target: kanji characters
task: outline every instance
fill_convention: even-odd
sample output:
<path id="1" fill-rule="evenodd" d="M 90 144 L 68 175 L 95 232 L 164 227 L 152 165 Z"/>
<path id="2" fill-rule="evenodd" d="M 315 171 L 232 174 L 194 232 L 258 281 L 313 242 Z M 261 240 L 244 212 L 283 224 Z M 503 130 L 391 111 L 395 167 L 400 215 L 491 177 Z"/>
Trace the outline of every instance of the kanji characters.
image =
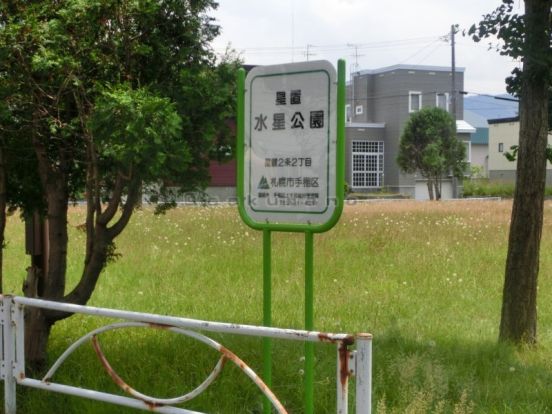
<path id="1" fill-rule="evenodd" d="M 298 128 L 304 129 L 303 122 L 304 122 L 304 118 L 300 111 L 298 111 L 294 113 L 291 119 L 292 124 L 291 128 L 293 129 L 297 129 Z"/>
<path id="2" fill-rule="evenodd" d="M 272 129 L 275 130 L 284 130 L 285 128 L 285 114 L 283 113 L 275 113 L 273 114 L 273 118 Z"/>
<path id="3" fill-rule="evenodd" d="M 256 124 L 254 128 L 254 129 L 258 131 L 262 131 L 264 129 L 262 128 L 267 129 L 266 120 L 267 120 L 267 116 L 261 113 L 259 116 L 255 117 Z"/>
<path id="4" fill-rule="evenodd" d="M 276 94 L 276 105 L 286 105 L 286 92 L 284 91 L 277 91 Z"/>
<path id="5" fill-rule="evenodd" d="M 311 111 L 310 114 L 310 128 L 314 129 L 323 128 L 324 124 L 324 111 L 318 110 L 320 111 Z"/>
<path id="6" fill-rule="evenodd" d="M 294 105 L 297 104 L 301 104 L 301 90 L 297 89 L 299 90 L 291 90 L 290 99 L 290 104 Z"/>

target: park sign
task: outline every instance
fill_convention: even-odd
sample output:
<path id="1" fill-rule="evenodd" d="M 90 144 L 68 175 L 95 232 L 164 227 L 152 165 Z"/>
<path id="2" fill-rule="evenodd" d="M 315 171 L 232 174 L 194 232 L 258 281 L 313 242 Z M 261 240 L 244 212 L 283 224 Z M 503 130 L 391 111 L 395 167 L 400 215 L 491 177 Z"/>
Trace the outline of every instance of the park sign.
<path id="1" fill-rule="evenodd" d="M 344 181 L 343 177 L 344 97 L 344 73 L 339 87 L 335 69 L 331 63 L 325 60 L 267 66 L 259 66 L 252 69 L 244 82 L 242 70 L 238 103 L 238 197 L 240 213 L 246 223 L 256 229 L 321 232 L 330 229 L 338 221 L 343 205 Z"/>
<path id="2" fill-rule="evenodd" d="M 343 209 L 344 189 L 344 130 L 345 108 L 345 60 L 339 60 L 337 74 L 332 64 L 326 61 L 318 61 L 254 67 L 245 79 L 245 69 L 240 69 L 238 76 L 237 158 L 238 162 L 237 193 L 239 213 L 246 224 L 263 232 L 263 326 L 272 326 L 271 300 L 272 282 L 271 231 L 288 231 L 303 232 L 305 236 L 305 330 L 314 330 L 314 233 L 327 231 L 337 223 Z M 305 414 L 314 413 L 314 343 L 305 343 Z M 272 364 L 271 338 L 263 338 L 263 381 L 270 387 Z M 272 413 L 269 401 L 264 399 L 263 414 Z"/>

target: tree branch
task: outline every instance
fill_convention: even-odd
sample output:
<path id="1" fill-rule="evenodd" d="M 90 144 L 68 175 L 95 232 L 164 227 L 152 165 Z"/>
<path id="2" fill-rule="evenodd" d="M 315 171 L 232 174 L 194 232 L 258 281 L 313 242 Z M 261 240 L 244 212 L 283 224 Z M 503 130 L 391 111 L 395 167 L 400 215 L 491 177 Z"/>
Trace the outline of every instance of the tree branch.
<path id="1" fill-rule="evenodd" d="M 129 191 L 128 193 L 127 200 L 123 208 L 122 214 L 118 221 L 112 226 L 107 229 L 109 235 L 112 240 L 120 234 L 124 229 L 128 223 L 136 205 L 140 194 L 140 183 L 138 180 L 134 180 L 129 187 Z"/>
<path id="2" fill-rule="evenodd" d="M 116 213 L 118 208 L 121 203 L 121 199 L 124 186 L 124 178 L 118 173 L 116 180 L 115 185 L 113 190 L 107 207 L 104 212 L 99 215 L 97 219 L 98 224 L 104 225 L 106 226 L 112 219 Z"/>

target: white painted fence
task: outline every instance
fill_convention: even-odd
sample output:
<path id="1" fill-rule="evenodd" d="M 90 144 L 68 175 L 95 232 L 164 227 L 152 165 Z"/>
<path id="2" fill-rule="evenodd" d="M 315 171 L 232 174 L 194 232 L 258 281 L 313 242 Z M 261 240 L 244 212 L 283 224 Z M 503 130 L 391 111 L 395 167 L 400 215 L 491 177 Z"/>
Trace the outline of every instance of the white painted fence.
<path id="1" fill-rule="evenodd" d="M 337 348 L 337 375 L 336 386 L 338 414 L 348 414 L 348 399 L 349 377 L 356 376 L 356 390 L 355 413 L 360 414 L 371 414 L 371 376 L 372 338 L 370 334 L 349 335 L 233 324 L 198 320 L 69 304 L 30 298 L 0 295 L 0 318 L 2 338 L 0 345 L 1 356 L 0 377 L 4 382 L 5 414 L 16 414 L 16 385 L 23 386 L 76 396 L 159 413 L 202 414 L 174 406 L 193 399 L 207 388 L 221 374 L 225 361 L 230 361 L 242 370 L 271 402 L 277 413 L 288 413 L 274 394 L 251 368 L 235 354 L 219 343 L 199 332 L 212 332 L 310 342 L 322 342 L 332 344 Z M 130 327 L 164 329 L 192 338 L 218 351 L 221 356 L 211 373 L 196 389 L 184 395 L 173 398 L 158 398 L 146 395 L 130 387 L 113 369 L 100 348 L 97 336 L 104 332 Z M 113 323 L 94 330 L 85 335 L 68 347 L 42 379 L 27 378 L 25 370 L 24 347 L 24 307 L 32 307 L 118 319 L 122 322 Z M 72 352 L 88 341 L 92 343 L 102 365 L 113 380 L 129 397 L 52 382 L 54 374 Z M 349 349 L 355 343 L 356 350 Z"/>

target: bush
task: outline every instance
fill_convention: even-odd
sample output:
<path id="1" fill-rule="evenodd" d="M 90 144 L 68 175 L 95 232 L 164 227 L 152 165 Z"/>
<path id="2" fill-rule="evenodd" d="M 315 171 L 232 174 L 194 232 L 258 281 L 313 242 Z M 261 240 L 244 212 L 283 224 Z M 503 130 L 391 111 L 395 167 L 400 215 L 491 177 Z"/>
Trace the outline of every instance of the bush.
<path id="1" fill-rule="evenodd" d="M 490 181 L 487 179 L 473 179 L 464 181 L 464 188 L 463 192 L 465 197 L 483 196 L 496 197 L 513 197 L 514 193 L 514 182 Z"/>
<path id="2" fill-rule="evenodd" d="M 464 197 L 513 197 L 514 195 L 515 184 L 513 182 L 497 181 L 491 181 L 488 179 L 473 179 L 469 180 L 465 180 L 463 186 L 463 191 Z M 552 196 L 552 187 L 546 187 L 545 192 L 545 196 Z"/>

